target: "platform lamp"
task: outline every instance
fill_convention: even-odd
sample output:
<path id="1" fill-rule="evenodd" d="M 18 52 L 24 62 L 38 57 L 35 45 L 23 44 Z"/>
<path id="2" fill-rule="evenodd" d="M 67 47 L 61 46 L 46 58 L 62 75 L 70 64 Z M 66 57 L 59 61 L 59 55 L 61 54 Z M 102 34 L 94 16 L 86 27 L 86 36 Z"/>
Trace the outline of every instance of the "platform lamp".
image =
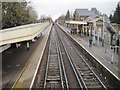
<path id="1" fill-rule="evenodd" d="M 103 21 L 103 29 L 102 40 L 102 47 L 104 47 L 104 31 L 105 27 L 104 23 L 105 21 L 104 20 L 104 16 L 102 17 Z"/>
<path id="2" fill-rule="evenodd" d="M 96 25 L 96 21 L 97 20 L 93 19 L 93 26 L 94 24 L 93 28 L 94 26 L 93 35 L 93 44 L 95 44 L 95 37 Z"/>

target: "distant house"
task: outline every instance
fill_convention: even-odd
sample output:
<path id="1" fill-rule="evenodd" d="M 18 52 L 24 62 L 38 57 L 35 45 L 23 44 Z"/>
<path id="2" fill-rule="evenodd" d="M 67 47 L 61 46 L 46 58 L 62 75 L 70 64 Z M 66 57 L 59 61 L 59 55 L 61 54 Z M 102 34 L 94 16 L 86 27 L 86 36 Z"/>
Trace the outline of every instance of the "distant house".
<path id="1" fill-rule="evenodd" d="M 91 8 L 91 10 L 85 9 L 75 9 L 74 13 L 73 14 L 73 20 L 76 21 L 80 21 L 87 22 L 85 23 L 91 22 L 89 25 L 85 25 L 81 24 L 77 25 L 74 24 L 74 28 L 75 27 L 81 31 L 83 32 L 88 32 L 89 29 L 87 28 L 91 28 L 92 30 L 93 26 L 92 22 L 93 24 L 93 22 L 90 21 L 93 20 L 97 15 L 98 17 L 99 13 L 96 8 Z M 83 30 L 84 31 L 82 31 L 82 30 Z"/>
<path id="2" fill-rule="evenodd" d="M 91 10 L 85 9 L 76 9 L 74 12 L 73 16 L 75 21 L 82 21 L 91 16 L 95 16 L 100 14 L 99 13 L 96 8 L 92 8 Z"/>
<path id="3" fill-rule="evenodd" d="M 99 11 L 95 8 L 91 8 L 91 12 L 92 10 L 96 15 L 100 15 Z"/>

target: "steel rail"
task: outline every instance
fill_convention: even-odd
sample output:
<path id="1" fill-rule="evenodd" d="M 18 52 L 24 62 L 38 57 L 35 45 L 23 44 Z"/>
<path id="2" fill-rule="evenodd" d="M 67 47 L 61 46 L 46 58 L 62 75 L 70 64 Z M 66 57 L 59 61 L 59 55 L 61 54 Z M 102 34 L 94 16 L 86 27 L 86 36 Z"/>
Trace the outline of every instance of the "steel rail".
<path id="1" fill-rule="evenodd" d="M 47 80 L 47 75 L 48 69 L 50 58 L 50 51 L 51 41 L 50 39 L 49 45 L 50 43 L 49 47 L 48 58 L 47 65 L 45 73 L 45 77 L 44 84 L 44 89 L 46 86 L 47 81 L 46 83 Z M 51 31 L 52 31 L 52 30 L 51 29 Z M 51 37 L 50 38 L 51 40 Z"/>
<path id="2" fill-rule="evenodd" d="M 60 48 L 61 47 L 58 47 L 60 52 L 58 53 L 60 53 L 61 63 L 64 76 L 65 82 L 64 88 L 68 90 L 69 90 L 69 87 L 67 77 L 65 69 L 63 62 L 62 55 Z"/>
<path id="3" fill-rule="evenodd" d="M 62 67 L 63 72 L 64 76 L 63 74 L 65 81 L 65 83 L 64 88 L 68 90 L 69 90 L 68 80 L 67 77 L 65 67 L 63 62 L 62 51 L 61 53 L 60 42 L 60 38 L 58 32 L 57 34 L 57 30 L 56 32 L 58 37 L 58 48 L 60 56 L 60 59 Z"/>
<path id="4" fill-rule="evenodd" d="M 107 90 L 107 88 L 97 75 L 91 68 L 89 65 L 82 56 L 81 54 L 80 56 L 80 54 L 76 48 L 74 47 L 75 50 L 79 56 L 88 67 L 97 79 L 101 85 L 102 85 L 105 90 Z"/>
<path id="5" fill-rule="evenodd" d="M 66 51 L 68 54 L 70 59 L 70 62 L 71 62 L 72 66 L 73 66 L 77 74 L 80 81 L 81 82 L 82 88 L 86 89 L 87 90 L 87 87 L 81 75 L 79 72 L 76 65 L 75 65 L 75 63 L 73 62 L 73 59 L 71 57 L 70 53 L 67 51 L 67 48 L 66 48 Z M 65 42 L 65 43 L 68 43 L 68 42 Z M 66 47 L 67 47 L 67 46 Z"/>
<path id="6" fill-rule="evenodd" d="M 77 73 L 75 68 L 72 62 L 69 54 L 66 48 L 65 49 L 65 45 L 62 41 L 60 42 L 64 45 L 63 46 L 68 58 L 73 70 L 77 80 L 79 85 L 82 90 L 83 90 L 83 85 L 82 87 L 81 80 L 79 78 L 78 73 Z M 61 36 L 60 37 L 61 39 Z"/>
<path id="7" fill-rule="evenodd" d="M 61 86 L 60 84 L 61 87 L 59 88 L 64 88 L 63 81 L 62 72 L 60 60 L 59 52 L 58 47 L 58 43 L 57 45 L 58 42 L 55 38 L 55 43 L 57 54 L 56 52 L 57 56 L 57 58 L 58 62 L 57 60 L 59 69 L 60 76 L 60 80 Z M 52 40 L 51 42 L 52 37 L 53 36 L 51 36 L 49 48 L 48 59 L 46 70 L 45 74 L 46 72 L 44 84 L 44 88 L 46 88 L 47 82 L 47 78 L 49 75 L 48 74 L 49 70 L 47 69 L 49 69 L 50 57 L 50 48 L 52 47 L 51 43 L 52 45 Z M 55 36 L 55 32 L 53 32 L 54 34 Z"/>
<path id="8" fill-rule="evenodd" d="M 77 53 L 82 60 L 87 66 L 97 79 L 104 89 L 107 90 L 107 88 L 97 75 L 91 68 L 89 65 L 82 56 L 79 52 L 74 46 L 73 48 Z M 68 42 L 72 44 L 71 45 L 73 44 L 70 42 Z M 76 66 L 76 68 L 77 68 L 77 67 Z"/>
<path id="9" fill-rule="evenodd" d="M 80 54 L 76 48 L 72 46 L 72 47 L 77 53 L 82 60 L 87 66 L 92 73 L 93 73 L 95 77 L 99 82 L 104 89 L 107 90 L 107 88 L 100 79 L 90 67 L 85 60 Z M 79 74 L 84 87 L 85 88 L 87 89 L 87 86 L 84 81 L 80 73 Z M 77 67 L 71 57 L 71 60 L 73 64 L 76 69 L 77 73 L 79 72 L 77 68 Z M 69 44 L 72 45 L 70 41 L 69 40 Z M 67 43 L 68 43 L 68 41 L 64 42 Z M 72 56 L 70 55 L 69 55 L 70 57 Z M 60 29 L 61 29 L 61 28 L 60 27 Z M 64 38 L 64 40 L 65 40 L 65 39 Z M 69 53 L 68 52 L 68 54 L 69 54 Z"/>
<path id="10" fill-rule="evenodd" d="M 58 45 L 57 43 L 57 47 L 58 59 L 60 71 L 60 75 L 62 88 L 64 89 L 64 85 L 63 80 L 62 72 L 60 60 L 59 51 Z"/>

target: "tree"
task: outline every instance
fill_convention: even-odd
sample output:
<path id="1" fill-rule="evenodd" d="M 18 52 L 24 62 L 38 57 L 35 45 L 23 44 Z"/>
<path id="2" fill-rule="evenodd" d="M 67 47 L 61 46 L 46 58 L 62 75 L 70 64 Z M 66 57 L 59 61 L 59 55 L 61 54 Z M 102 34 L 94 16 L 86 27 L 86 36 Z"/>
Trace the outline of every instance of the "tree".
<path id="1" fill-rule="evenodd" d="M 114 14 L 115 16 L 114 15 L 115 21 L 118 25 L 119 23 L 120 25 L 120 7 L 119 2 L 116 9 L 116 10 Z"/>
<path id="2" fill-rule="evenodd" d="M 69 10 L 68 10 L 65 17 L 65 20 L 70 20 L 70 14 Z"/>
<path id="3" fill-rule="evenodd" d="M 112 24 L 114 21 L 113 16 L 114 15 L 110 14 L 109 18 Z"/>
<path id="4" fill-rule="evenodd" d="M 33 23 L 37 22 L 38 16 L 37 12 L 35 10 L 32 6 L 29 5 L 28 8 L 30 18 L 29 16 L 30 20 L 30 22 Z"/>
<path id="5" fill-rule="evenodd" d="M 115 23 L 120 24 L 120 3 L 119 5 L 120 1 L 117 5 L 116 9 L 113 16 L 111 15 L 109 16 L 111 17 L 109 17 L 112 23 Z"/>
<path id="6" fill-rule="evenodd" d="M 13 27 L 27 24 L 32 23 L 36 22 L 34 21 L 37 20 L 37 12 L 36 14 L 35 10 L 32 9 L 32 6 L 29 10 L 30 5 L 28 8 L 28 3 L 26 2 L 2 2 L 2 29 L 9 28 Z M 31 11 L 34 11 L 32 14 Z"/>
<path id="7" fill-rule="evenodd" d="M 111 13 L 109 17 L 110 21 L 112 21 L 112 17 L 113 17 Z"/>

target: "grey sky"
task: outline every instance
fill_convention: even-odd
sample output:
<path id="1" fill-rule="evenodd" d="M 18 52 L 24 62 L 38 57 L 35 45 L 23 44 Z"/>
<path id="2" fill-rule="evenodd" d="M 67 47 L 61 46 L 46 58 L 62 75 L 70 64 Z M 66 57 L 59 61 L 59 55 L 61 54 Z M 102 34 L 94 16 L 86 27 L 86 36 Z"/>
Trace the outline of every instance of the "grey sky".
<path id="1" fill-rule="evenodd" d="M 29 0 L 33 3 L 32 4 L 36 10 L 38 12 L 39 16 L 43 15 L 43 14 L 48 16 L 49 15 L 54 19 L 58 18 L 59 16 L 66 13 L 68 9 L 69 10 L 70 10 L 71 13 L 73 13 L 76 8 L 88 8 L 89 10 L 93 7 L 96 7 L 98 11 L 100 11 L 102 13 L 106 13 L 108 16 L 111 12 L 112 14 L 113 9 L 114 11 L 116 7 L 118 2 L 120 1 L 118 0 Z"/>

